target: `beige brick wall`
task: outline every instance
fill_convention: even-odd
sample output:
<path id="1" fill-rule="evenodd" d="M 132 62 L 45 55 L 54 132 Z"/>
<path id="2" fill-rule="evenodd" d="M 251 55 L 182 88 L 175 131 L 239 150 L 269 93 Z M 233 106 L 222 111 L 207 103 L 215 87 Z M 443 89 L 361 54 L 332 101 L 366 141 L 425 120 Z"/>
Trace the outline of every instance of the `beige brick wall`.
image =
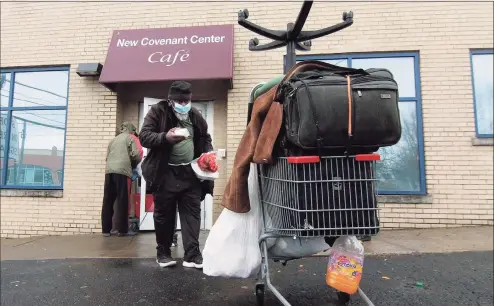
<path id="1" fill-rule="evenodd" d="M 251 19 L 267 27 L 282 29 L 295 18 L 300 6 L 299 2 L 276 3 L 206 2 L 121 3 L 75 2 L 54 3 L 32 2 L 1 2 L 1 67 L 71 64 L 65 170 L 65 187 L 62 198 L 1 197 L 1 237 L 17 237 L 51 234 L 73 234 L 99 231 L 103 181 L 104 157 L 107 143 L 114 136 L 117 122 L 136 113 L 117 103 L 117 96 L 93 80 L 79 78 L 75 73 L 77 62 L 104 62 L 112 30 L 119 29 L 235 23 L 238 9 L 249 8 Z M 437 227 L 488 224 L 493 224 L 493 146 L 473 147 L 471 140 L 475 135 L 469 52 L 469 48 L 493 48 L 493 3 L 392 2 L 332 3 L 315 2 L 306 27 L 312 29 L 339 22 L 342 11 L 352 9 L 355 14 L 355 24 L 346 30 L 313 42 L 313 54 L 389 51 L 420 51 L 426 168 L 429 196 L 425 199 L 410 198 L 409 203 L 383 203 L 382 220 L 385 227 Z M 264 80 L 281 73 L 283 50 L 256 53 L 248 52 L 248 40 L 256 36 L 239 26 L 235 26 L 234 89 L 229 91 L 226 112 L 222 103 L 215 103 L 215 119 L 222 114 L 227 118 L 226 126 L 220 119 L 215 121 L 215 142 L 227 147 L 227 173 L 231 167 L 236 149 L 244 128 L 249 90 L 260 80 Z M 217 204 L 221 197 L 223 182 L 219 182 L 215 198 Z M 224 135 L 217 134 L 223 128 Z"/>

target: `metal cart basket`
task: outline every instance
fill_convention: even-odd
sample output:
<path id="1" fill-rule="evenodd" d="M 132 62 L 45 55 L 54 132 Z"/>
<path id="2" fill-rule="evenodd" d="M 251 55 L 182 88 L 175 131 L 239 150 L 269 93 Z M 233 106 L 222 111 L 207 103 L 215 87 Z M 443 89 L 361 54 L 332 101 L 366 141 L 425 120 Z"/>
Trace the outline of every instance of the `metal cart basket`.
<path id="1" fill-rule="evenodd" d="M 280 158 L 272 165 L 259 165 L 258 170 L 261 195 L 261 207 L 263 222 L 263 231 L 259 240 L 262 257 L 262 261 L 257 283 L 256 290 L 258 305 L 263 305 L 265 284 L 285 306 L 290 306 L 288 302 L 271 283 L 269 271 L 269 259 L 285 262 L 296 258 L 282 258 L 270 257 L 267 244 L 267 238 L 290 237 L 300 238 L 313 237 L 328 237 L 332 238 L 344 235 L 375 235 L 379 231 L 378 212 L 375 194 L 375 165 L 378 155 L 371 154 L 345 157 L 324 157 L 316 161 L 316 157 L 306 159 L 307 163 L 300 163 L 300 158 Z M 338 291 L 339 302 L 346 303 L 350 301 L 350 295 Z M 358 293 L 369 306 L 374 305 L 360 289 Z M 348 171 L 340 171 L 340 169 L 353 169 Z"/>

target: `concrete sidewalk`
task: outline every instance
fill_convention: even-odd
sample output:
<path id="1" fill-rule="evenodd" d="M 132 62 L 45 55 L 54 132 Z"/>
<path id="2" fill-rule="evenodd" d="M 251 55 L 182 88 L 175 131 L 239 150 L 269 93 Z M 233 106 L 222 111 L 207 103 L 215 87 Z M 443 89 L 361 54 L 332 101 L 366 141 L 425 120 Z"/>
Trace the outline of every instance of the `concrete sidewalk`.
<path id="1" fill-rule="evenodd" d="M 113 237 L 105 238 L 101 235 L 57 236 L 44 236 L 20 239 L 1 239 L 1 260 L 32 260 L 78 258 L 150 258 L 156 256 L 154 232 L 142 233 L 135 237 Z M 373 237 L 372 241 L 364 243 L 366 251 L 369 255 L 458 252 L 469 251 L 493 251 L 493 227 L 465 227 L 461 228 L 410 230 L 383 230 L 377 237 Z M 173 255 L 178 258 L 183 257 L 183 250 L 180 246 L 181 239 L 179 236 L 179 247 L 175 249 Z M 202 232 L 200 239 L 202 248 L 209 232 Z"/>

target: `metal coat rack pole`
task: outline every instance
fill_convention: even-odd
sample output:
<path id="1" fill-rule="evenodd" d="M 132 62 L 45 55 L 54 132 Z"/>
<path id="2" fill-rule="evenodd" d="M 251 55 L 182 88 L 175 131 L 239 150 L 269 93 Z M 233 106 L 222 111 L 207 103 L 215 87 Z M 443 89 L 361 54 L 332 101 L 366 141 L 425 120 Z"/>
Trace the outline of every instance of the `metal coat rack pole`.
<path id="1" fill-rule="evenodd" d="M 238 12 L 238 24 L 249 30 L 274 41 L 259 46 L 259 38 L 254 38 L 249 41 L 249 51 L 266 51 L 286 46 L 286 50 L 284 69 L 285 75 L 296 63 L 296 50 L 301 51 L 310 51 L 313 39 L 325 36 L 339 31 L 352 25 L 353 23 L 353 12 L 343 12 L 343 22 L 319 30 L 307 31 L 302 31 L 304 25 L 311 9 L 313 1 L 304 1 L 295 23 L 287 23 L 287 30 L 270 30 L 248 21 L 249 13 L 247 9 L 242 10 Z"/>

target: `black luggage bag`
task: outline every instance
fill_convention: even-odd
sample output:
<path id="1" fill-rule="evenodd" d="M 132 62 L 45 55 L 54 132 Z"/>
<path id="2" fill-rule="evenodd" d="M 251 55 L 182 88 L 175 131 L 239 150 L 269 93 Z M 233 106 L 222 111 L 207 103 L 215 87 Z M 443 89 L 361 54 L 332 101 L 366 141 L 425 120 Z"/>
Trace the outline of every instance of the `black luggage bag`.
<path id="1" fill-rule="evenodd" d="M 280 85 L 276 98 L 283 104 L 284 112 L 284 125 L 280 135 L 284 136 L 288 142 L 305 151 L 316 150 L 338 150 L 344 148 L 348 151 L 359 153 L 375 151 L 381 147 L 395 145 L 401 139 L 401 126 L 398 105 L 398 86 L 391 73 L 385 69 L 371 69 L 365 70 L 340 67 L 324 63 L 327 68 L 322 68 L 299 73 L 291 77 Z"/>

